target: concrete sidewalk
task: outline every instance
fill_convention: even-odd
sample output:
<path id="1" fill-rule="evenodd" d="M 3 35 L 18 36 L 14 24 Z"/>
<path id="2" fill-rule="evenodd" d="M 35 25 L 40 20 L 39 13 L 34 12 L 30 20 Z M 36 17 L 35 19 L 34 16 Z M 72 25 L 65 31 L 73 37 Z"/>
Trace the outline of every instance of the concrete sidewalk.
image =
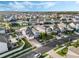
<path id="1" fill-rule="evenodd" d="M 65 58 L 59 55 L 52 49 L 53 50 L 48 51 L 49 56 L 52 58 Z"/>

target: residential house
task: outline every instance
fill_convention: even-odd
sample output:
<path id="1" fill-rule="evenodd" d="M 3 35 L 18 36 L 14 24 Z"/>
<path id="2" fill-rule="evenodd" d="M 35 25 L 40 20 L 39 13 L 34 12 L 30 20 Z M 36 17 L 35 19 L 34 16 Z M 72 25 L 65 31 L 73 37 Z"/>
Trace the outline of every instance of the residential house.
<path id="1" fill-rule="evenodd" d="M 75 23 L 70 23 L 69 26 L 70 28 L 74 29 L 76 27 Z"/>
<path id="2" fill-rule="evenodd" d="M 35 38 L 39 37 L 39 32 L 33 27 L 26 27 L 28 28 L 24 31 L 22 31 L 23 36 L 27 37 L 26 38 L 30 40 Z"/>
<path id="3" fill-rule="evenodd" d="M 5 28 L 0 28 L 0 34 L 5 34 L 6 32 Z"/>
<path id="4" fill-rule="evenodd" d="M 2 53 L 8 51 L 8 36 L 4 35 L 5 34 L 0 34 L 0 53 Z"/>
<path id="5" fill-rule="evenodd" d="M 58 27 L 62 33 L 63 31 L 64 33 L 66 26 L 66 24 L 62 23 L 60 23 L 59 25 L 58 23 Z"/>
<path id="6" fill-rule="evenodd" d="M 74 21 L 72 22 L 79 22 L 79 16 L 75 16 L 72 20 Z"/>
<path id="7" fill-rule="evenodd" d="M 26 37 L 29 39 L 33 39 L 34 37 L 34 33 L 32 32 L 32 28 L 28 27 L 25 32 L 26 33 Z"/>
<path id="8" fill-rule="evenodd" d="M 53 29 L 49 27 L 47 28 L 46 29 L 47 34 L 49 34 L 53 32 Z"/>

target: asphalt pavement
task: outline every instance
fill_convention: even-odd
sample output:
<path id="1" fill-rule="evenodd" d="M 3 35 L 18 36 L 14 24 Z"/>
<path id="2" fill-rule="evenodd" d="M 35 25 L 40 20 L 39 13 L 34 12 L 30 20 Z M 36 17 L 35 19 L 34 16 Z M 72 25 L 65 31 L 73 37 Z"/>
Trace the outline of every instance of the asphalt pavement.
<path id="1" fill-rule="evenodd" d="M 53 40 L 49 42 L 45 45 L 31 52 L 20 57 L 21 58 L 33 58 L 36 53 L 42 53 L 47 52 L 54 48 L 54 46 L 55 48 L 58 43 L 63 44 L 69 41 L 72 41 L 77 39 L 78 37 L 79 39 L 79 35 L 72 35 L 66 38 L 64 38 L 57 40 Z M 69 38 L 70 38 L 70 39 L 69 40 Z"/>

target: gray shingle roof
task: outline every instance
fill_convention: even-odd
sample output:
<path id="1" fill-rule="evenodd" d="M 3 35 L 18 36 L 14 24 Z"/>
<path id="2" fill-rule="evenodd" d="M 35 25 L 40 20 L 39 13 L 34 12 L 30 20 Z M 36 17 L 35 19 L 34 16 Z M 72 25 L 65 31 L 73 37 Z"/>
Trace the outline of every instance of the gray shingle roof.
<path id="1" fill-rule="evenodd" d="M 8 42 L 9 36 L 4 34 L 0 34 L 0 42 L 4 42 L 7 43 Z"/>
<path id="2" fill-rule="evenodd" d="M 34 35 L 33 31 L 32 33 L 32 28 L 28 27 L 26 31 L 26 35 L 28 35 L 30 37 Z"/>

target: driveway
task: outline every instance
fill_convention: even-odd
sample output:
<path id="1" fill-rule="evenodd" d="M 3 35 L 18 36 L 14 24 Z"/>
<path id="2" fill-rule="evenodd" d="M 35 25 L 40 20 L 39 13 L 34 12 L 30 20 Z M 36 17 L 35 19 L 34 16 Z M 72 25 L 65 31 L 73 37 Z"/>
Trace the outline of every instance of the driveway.
<path id="1" fill-rule="evenodd" d="M 32 40 L 28 40 L 32 46 L 38 47 L 36 48 L 42 47 L 42 44 L 40 43 L 35 39 L 30 39 Z"/>

